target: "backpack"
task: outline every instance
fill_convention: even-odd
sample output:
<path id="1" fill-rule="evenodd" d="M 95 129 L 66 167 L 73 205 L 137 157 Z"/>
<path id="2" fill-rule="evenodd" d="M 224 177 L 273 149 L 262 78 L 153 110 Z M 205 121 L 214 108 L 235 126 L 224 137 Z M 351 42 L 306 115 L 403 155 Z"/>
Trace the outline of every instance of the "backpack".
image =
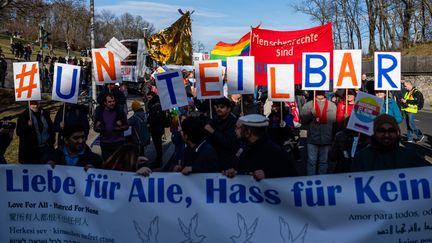
<path id="1" fill-rule="evenodd" d="M 147 122 L 139 117 L 140 116 L 135 116 L 135 118 L 139 121 L 137 125 L 136 129 L 134 129 L 135 133 L 136 136 L 140 145 L 144 145 L 145 146 L 150 144 L 150 133 L 147 126 Z"/>
<path id="2" fill-rule="evenodd" d="M 424 106 L 424 97 L 422 93 L 417 89 L 416 89 L 415 93 L 417 93 L 418 106 L 418 110 L 421 110 Z"/>

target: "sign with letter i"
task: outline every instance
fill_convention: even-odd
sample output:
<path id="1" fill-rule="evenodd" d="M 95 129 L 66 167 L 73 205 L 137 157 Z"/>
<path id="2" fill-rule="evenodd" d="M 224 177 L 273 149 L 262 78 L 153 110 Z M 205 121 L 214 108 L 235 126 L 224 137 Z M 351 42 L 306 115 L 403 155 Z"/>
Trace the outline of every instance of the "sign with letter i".
<path id="1" fill-rule="evenodd" d="M 22 62 L 18 63 L 13 63 L 14 82 L 15 94 L 15 101 L 22 101 L 41 100 L 40 80 L 39 71 L 39 67 L 38 62 Z"/>

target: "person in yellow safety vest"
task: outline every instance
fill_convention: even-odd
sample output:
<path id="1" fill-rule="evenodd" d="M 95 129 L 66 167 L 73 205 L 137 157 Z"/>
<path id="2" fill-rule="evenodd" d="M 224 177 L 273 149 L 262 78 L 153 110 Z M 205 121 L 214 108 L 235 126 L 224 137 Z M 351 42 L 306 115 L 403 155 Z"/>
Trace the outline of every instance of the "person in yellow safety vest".
<path id="1" fill-rule="evenodd" d="M 415 126 L 414 118 L 414 114 L 418 113 L 419 91 L 413 85 L 412 81 L 407 80 L 403 83 L 406 90 L 403 98 L 401 99 L 402 105 L 402 110 L 405 114 L 407 129 L 407 142 L 414 143 L 413 136 L 414 135 L 418 138 L 417 142 L 421 142 L 424 138 L 424 136 L 420 129 Z"/>

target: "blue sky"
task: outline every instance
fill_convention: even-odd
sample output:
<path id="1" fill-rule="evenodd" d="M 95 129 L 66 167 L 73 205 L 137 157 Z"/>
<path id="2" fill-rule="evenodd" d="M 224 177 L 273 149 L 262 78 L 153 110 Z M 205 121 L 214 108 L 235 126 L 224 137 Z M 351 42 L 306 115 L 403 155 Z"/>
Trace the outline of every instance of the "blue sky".
<path id="1" fill-rule="evenodd" d="M 176 9 L 180 8 L 184 10 L 196 10 L 192 17 L 192 21 L 193 41 L 201 41 L 205 46 L 205 51 L 210 51 L 218 41 L 232 42 L 236 42 L 246 33 L 250 30 L 250 26 L 255 26 L 262 22 L 262 28 L 280 30 L 293 30 L 312 27 L 319 24 L 312 23 L 309 17 L 300 13 L 296 13 L 291 6 L 294 3 L 299 1 L 291 0 L 230 0 L 176 0 L 141 1 L 133 0 L 95 0 L 95 8 L 96 12 L 106 9 L 111 11 L 118 15 L 128 12 L 134 15 L 139 15 L 154 25 L 157 31 L 167 27 L 181 16 Z"/>

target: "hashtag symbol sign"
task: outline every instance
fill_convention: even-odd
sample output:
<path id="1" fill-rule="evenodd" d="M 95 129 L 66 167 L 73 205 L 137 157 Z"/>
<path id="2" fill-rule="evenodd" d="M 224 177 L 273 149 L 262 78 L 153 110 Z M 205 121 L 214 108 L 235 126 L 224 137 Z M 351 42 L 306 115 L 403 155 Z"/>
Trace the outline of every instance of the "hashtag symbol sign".
<path id="1" fill-rule="evenodd" d="M 36 62 L 29 71 L 26 71 L 27 64 L 23 64 L 21 73 L 16 75 L 16 79 L 19 79 L 19 85 L 17 89 L 16 87 L 17 97 L 21 98 L 23 92 L 27 91 L 27 98 L 31 98 L 33 89 L 37 88 L 37 84 L 33 82 L 35 81 L 34 80 L 35 75 L 38 71 Z M 30 76 L 29 81 L 27 86 L 24 85 L 24 81 L 26 76 Z"/>

